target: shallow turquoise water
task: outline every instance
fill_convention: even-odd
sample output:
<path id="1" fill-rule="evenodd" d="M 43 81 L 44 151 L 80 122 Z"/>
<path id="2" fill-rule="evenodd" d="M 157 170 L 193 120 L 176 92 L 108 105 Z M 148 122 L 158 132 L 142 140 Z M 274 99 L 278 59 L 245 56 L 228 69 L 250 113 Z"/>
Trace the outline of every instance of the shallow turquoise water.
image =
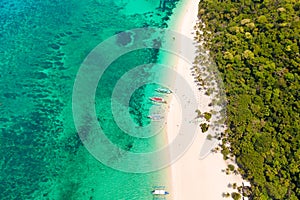
<path id="1" fill-rule="evenodd" d="M 166 27 L 166 21 L 176 3 L 175 1 L 167 1 L 165 9 L 156 9 L 160 4 L 159 0 L 140 0 L 137 5 L 134 0 L 87 0 L 83 1 L 75 0 L 0 0 L 0 88 L 1 92 L 0 101 L 0 145 L 1 165 L 0 183 L 0 199 L 99 199 L 103 200 L 118 199 L 151 199 L 150 191 L 152 186 L 160 183 L 161 172 L 142 174 L 130 174 L 114 170 L 103 165 L 88 153 L 80 141 L 73 123 L 71 106 L 72 100 L 72 90 L 74 79 L 82 61 L 97 44 L 116 33 L 129 29 L 149 26 L 160 27 Z M 137 124 L 143 126 L 149 123 L 147 116 L 152 105 L 144 101 L 150 96 L 154 86 L 148 85 L 136 91 L 134 99 L 131 103 L 130 114 Z M 116 129 L 110 138 L 121 147 L 134 151 L 149 151 L 156 148 L 153 140 L 140 140 L 125 136 L 119 137 L 122 133 Z M 115 71 L 108 72 L 103 79 L 105 83 L 113 84 L 113 80 L 138 62 L 145 63 L 155 60 L 155 52 L 147 51 L 134 52 L 127 57 L 128 68 L 123 67 Z M 99 122 L 104 126 L 111 128 L 110 120 L 101 123 L 101 118 L 109 116 L 109 110 L 102 110 L 110 90 L 110 84 L 99 92 L 96 97 Z"/>

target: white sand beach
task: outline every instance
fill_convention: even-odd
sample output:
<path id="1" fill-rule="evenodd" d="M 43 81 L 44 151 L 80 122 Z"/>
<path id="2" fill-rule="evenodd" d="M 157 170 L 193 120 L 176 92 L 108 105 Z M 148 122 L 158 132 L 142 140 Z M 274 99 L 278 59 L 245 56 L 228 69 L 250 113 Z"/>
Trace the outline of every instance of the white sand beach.
<path id="1" fill-rule="evenodd" d="M 199 158 L 201 147 L 206 139 L 207 133 L 202 133 L 200 127 L 198 127 L 196 139 L 186 153 L 178 160 L 167 169 L 171 171 L 171 179 L 169 187 L 171 194 L 168 199 L 177 200 L 216 200 L 223 199 L 222 194 L 227 192 L 238 191 L 228 187 L 229 182 L 230 184 L 236 183 L 240 187 L 242 184 L 242 179 L 240 175 L 226 175 L 224 171 L 227 167 L 227 163 L 224 161 L 221 153 L 211 153 L 205 158 L 201 160 Z M 176 8 L 169 24 L 171 29 L 176 31 L 190 38 L 194 38 L 194 27 L 198 19 L 197 17 L 198 9 L 198 0 L 187 0 L 183 2 L 180 2 Z M 208 105 L 212 100 L 210 96 L 205 95 L 203 91 L 199 91 L 190 70 L 190 66 L 188 65 L 180 59 L 178 59 L 175 64 L 176 70 L 185 80 L 192 87 L 197 99 L 199 109 L 204 112 L 210 110 Z M 175 98 L 172 98 L 169 109 L 167 119 L 167 132 L 169 143 L 175 138 L 179 130 L 179 124 L 182 122 L 180 110 L 189 106 L 187 101 L 180 104 Z M 195 49 L 189 50 L 196 56 Z M 180 84 L 178 80 L 175 80 L 175 85 Z"/>

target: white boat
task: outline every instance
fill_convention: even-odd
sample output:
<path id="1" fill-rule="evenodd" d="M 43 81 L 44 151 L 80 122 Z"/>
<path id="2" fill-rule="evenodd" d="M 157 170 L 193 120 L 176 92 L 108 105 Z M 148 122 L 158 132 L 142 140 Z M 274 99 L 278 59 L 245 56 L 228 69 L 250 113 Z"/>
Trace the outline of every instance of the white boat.
<path id="1" fill-rule="evenodd" d="M 170 94 L 173 92 L 167 88 L 158 88 L 154 91 L 156 91 L 160 93 Z"/>
<path id="2" fill-rule="evenodd" d="M 163 119 L 164 117 L 160 115 L 156 114 L 147 116 L 149 118 L 153 120 L 154 121 L 159 121 Z"/>
<path id="3" fill-rule="evenodd" d="M 151 192 L 153 195 L 166 195 L 170 193 L 165 190 L 161 189 L 156 189 Z"/>

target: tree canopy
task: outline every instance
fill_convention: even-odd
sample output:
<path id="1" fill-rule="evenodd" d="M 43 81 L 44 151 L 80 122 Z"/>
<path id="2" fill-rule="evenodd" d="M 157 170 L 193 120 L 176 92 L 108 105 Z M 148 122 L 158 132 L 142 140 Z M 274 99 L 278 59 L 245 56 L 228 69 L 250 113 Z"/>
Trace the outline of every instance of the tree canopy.
<path id="1" fill-rule="evenodd" d="M 227 123 L 228 129 L 225 135 L 227 141 L 231 142 L 230 153 L 235 155 L 243 177 L 252 182 L 252 199 L 300 199 L 300 99 L 299 95 L 300 85 L 300 58 L 299 54 L 300 38 L 300 2 L 295 0 L 203 0 L 199 4 L 199 18 L 203 24 L 200 23 L 198 29 L 203 30 L 203 35 L 196 38 L 205 41 L 205 45 L 209 48 L 211 55 L 222 75 L 228 102 L 227 110 L 228 116 Z"/>

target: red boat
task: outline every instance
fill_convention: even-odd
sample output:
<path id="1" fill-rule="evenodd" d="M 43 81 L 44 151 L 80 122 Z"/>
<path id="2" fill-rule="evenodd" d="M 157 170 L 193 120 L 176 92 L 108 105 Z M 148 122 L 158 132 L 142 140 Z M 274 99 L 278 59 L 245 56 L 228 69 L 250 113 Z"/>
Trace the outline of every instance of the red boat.
<path id="1" fill-rule="evenodd" d="M 151 97 L 150 100 L 154 102 L 161 103 L 166 103 L 166 102 L 163 98 L 159 97 Z"/>

